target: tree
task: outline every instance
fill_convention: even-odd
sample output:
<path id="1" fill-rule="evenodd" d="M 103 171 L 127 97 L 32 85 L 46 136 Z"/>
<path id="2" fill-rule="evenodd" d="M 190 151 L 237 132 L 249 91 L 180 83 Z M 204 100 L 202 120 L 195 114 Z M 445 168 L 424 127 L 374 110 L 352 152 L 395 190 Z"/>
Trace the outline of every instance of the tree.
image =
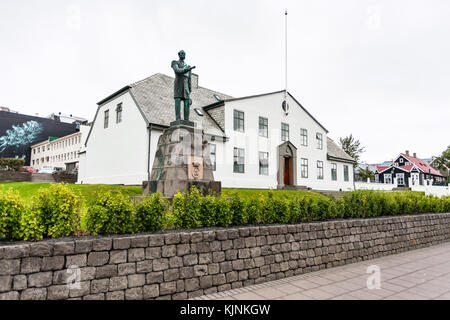
<path id="1" fill-rule="evenodd" d="M 370 170 L 368 166 L 366 168 L 362 169 L 360 168 L 358 172 L 358 174 L 362 181 L 365 182 L 367 181 L 367 179 L 373 180 L 374 178 L 374 173 Z"/>
<path id="2" fill-rule="evenodd" d="M 448 170 L 444 167 L 450 168 L 450 146 L 448 146 L 446 150 L 439 156 L 435 159 L 435 163 L 438 169 L 443 171 Z"/>
<path id="3" fill-rule="evenodd" d="M 356 161 L 356 162 L 353 167 L 356 167 L 358 162 L 359 162 L 360 154 L 362 154 L 365 150 L 365 148 L 361 146 L 360 142 L 359 140 L 355 140 L 351 133 L 348 137 L 341 138 L 339 139 L 339 143 L 342 149 Z"/>

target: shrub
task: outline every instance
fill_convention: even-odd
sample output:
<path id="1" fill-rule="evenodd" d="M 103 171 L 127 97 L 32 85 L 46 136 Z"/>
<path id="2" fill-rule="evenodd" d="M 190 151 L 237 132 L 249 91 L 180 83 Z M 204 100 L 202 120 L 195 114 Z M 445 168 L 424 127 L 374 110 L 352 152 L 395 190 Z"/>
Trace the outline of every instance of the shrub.
<path id="1" fill-rule="evenodd" d="M 94 235 L 103 234 L 116 234 L 133 232 L 133 206 L 129 198 L 123 195 L 119 192 L 109 192 L 100 192 L 89 207 L 86 216 L 86 225 L 89 232 Z"/>
<path id="2" fill-rule="evenodd" d="M 77 194 L 65 184 L 53 184 L 48 188 L 42 188 L 38 190 L 37 195 L 32 198 L 32 207 L 29 213 L 31 220 L 38 224 L 40 223 L 43 227 L 38 229 L 43 231 L 44 236 L 57 237 L 67 236 L 78 230 L 79 230 L 80 218 L 81 197 Z"/>
<path id="3" fill-rule="evenodd" d="M 29 241 L 37 241 L 42 240 L 45 234 L 45 226 L 42 220 L 42 218 L 39 212 L 33 209 L 27 208 L 21 216 L 20 221 L 20 236 L 22 240 Z"/>
<path id="4" fill-rule="evenodd" d="M 134 230 L 137 232 L 147 232 L 161 230 L 163 229 L 166 222 L 166 217 L 168 205 L 167 202 L 161 193 L 154 193 L 147 197 L 140 203 L 135 207 L 136 214 L 135 219 L 135 226 Z"/>
<path id="5" fill-rule="evenodd" d="M 214 225 L 217 226 L 224 227 L 228 227 L 232 222 L 233 214 L 231 210 L 230 203 L 225 197 L 221 196 L 216 198 L 215 199 Z"/>
<path id="6" fill-rule="evenodd" d="M 25 210 L 25 206 L 17 191 L 8 190 L 4 193 L 0 193 L 0 234 L 9 239 L 19 239 L 20 235 L 20 219 L 22 214 Z"/>
<path id="7" fill-rule="evenodd" d="M 215 225 L 216 203 L 216 199 L 215 197 L 211 195 L 206 195 L 201 202 L 200 214 L 199 219 L 200 224 L 205 227 L 209 227 Z"/>
<path id="8" fill-rule="evenodd" d="M 252 224 L 256 224 L 261 222 L 261 209 L 260 200 L 255 198 L 251 198 L 246 200 L 245 207 L 247 218 L 247 223 Z"/>
<path id="9" fill-rule="evenodd" d="M 232 224 L 235 225 L 242 225 L 246 224 L 247 220 L 245 208 L 245 203 L 236 192 L 234 193 L 233 193 L 230 199 L 230 207 L 232 218 Z"/>
<path id="10" fill-rule="evenodd" d="M 0 170 L 4 170 L 17 171 L 25 165 L 25 161 L 24 159 L 12 158 L 0 158 Z"/>

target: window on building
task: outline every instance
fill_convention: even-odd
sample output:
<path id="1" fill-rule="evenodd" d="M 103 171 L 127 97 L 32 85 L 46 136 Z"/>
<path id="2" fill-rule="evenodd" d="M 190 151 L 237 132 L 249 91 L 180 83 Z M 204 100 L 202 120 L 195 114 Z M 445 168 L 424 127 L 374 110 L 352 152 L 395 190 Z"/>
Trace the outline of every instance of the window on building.
<path id="1" fill-rule="evenodd" d="M 36 154 L 36 149 L 33 149 L 33 154 Z"/>
<path id="2" fill-rule="evenodd" d="M 39 159 L 36 159 L 36 163 L 39 164 Z"/>
<path id="3" fill-rule="evenodd" d="M 317 179 L 324 179 L 323 170 L 323 161 L 317 161 Z"/>
<path id="4" fill-rule="evenodd" d="M 401 163 L 403 163 L 403 158 L 400 158 L 399 161 Z"/>
<path id="5" fill-rule="evenodd" d="M 235 131 L 244 132 L 244 112 L 238 111 L 239 110 L 234 110 L 234 129 Z"/>
<path id="6" fill-rule="evenodd" d="M 282 123 L 281 126 L 281 137 L 282 141 L 288 141 L 289 139 L 289 125 L 285 123 Z"/>
<path id="7" fill-rule="evenodd" d="M 32 165 L 35 165 L 35 160 L 32 160 Z"/>
<path id="8" fill-rule="evenodd" d="M 47 145 L 47 151 L 50 150 L 50 145 Z"/>
<path id="9" fill-rule="evenodd" d="M 323 138 L 321 133 L 316 133 L 317 149 L 323 149 Z"/>
<path id="10" fill-rule="evenodd" d="M 337 179 L 337 164 L 333 163 L 331 165 L 331 177 L 333 181 L 336 181 Z"/>
<path id="11" fill-rule="evenodd" d="M 122 120 L 122 103 L 121 103 L 117 105 L 116 110 L 116 123 L 120 123 Z"/>
<path id="12" fill-rule="evenodd" d="M 348 165 L 344 165 L 344 181 L 349 181 L 349 167 Z"/>
<path id="13" fill-rule="evenodd" d="M 301 161 L 301 177 L 304 178 L 308 178 L 308 159 L 302 158 Z"/>
<path id="14" fill-rule="evenodd" d="M 216 145 L 214 144 L 210 144 L 210 157 L 212 169 L 214 171 L 216 171 Z"/>
<path id="15" fill-rule="evenodd" d="M 307 130 L 305 129 L 301 129 L 301 145 L 303 146 L 307 146 L 308 144 L 308 139 Z"/>
<path id="16" fill-rule="evenodd" d="M 234 162 L 233 171 L 236 173 L 244 173 L 245 155 L 245 150 L 240 148 L 234 148 Z"/>
<path id="17" fill-rule="evenodd" d="M 105 110 L 104 115 L 104 128 L 108 128 L 109 120 L 109 110 Z"/>
<path id="18" fill-rule="evenodd" d="M 268 175 L 268 152 L 259 152 L 259 174 L 262 175 Z"/>
<path id="19" fill-rule="evenodd" d="M 38 147 L 38 153 L 40 153 L 40 147 Z"/>
<path id="20" fill-rule="evenodd" d="M 47 156 L 45 161 L 48 163 L 50 161 L 50 157 L 48 156 Z"/>
<path id="21" fill-rule="evenodd" d="M 403 185 L 405 184 L 404 173 L 397 173 L 396 176 L 397 180 L 397 184 L 399 185 Z"/>
<path id="22" fill-rule="evenodd" d="M 263 117 L 259 117 L 259 136 L 268 138 L 268 119 Z"/>

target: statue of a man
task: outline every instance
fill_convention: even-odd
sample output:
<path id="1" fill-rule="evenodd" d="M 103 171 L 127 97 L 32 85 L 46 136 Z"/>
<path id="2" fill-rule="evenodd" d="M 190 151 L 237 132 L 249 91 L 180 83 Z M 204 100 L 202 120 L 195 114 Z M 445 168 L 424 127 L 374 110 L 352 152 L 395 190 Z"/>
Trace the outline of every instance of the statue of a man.
<path id="1" fill-rule="evenodd" d="M 176 121 L 181 119 L 180 109 L 181 105 L 182 100 L 184 104 L 184 120 L 189 121 L 189 108 L 193 101 L 190 99 L 191 87 L 191 70 L 195 68 L 195 66 L 190 66 L 184 63 L 185 57 L 185 53 L 182 49 L 179 53 L 178 51 L 179 60 L 177 62 L 176 60 L 172 61 L 171 66 L 175 73 L 174 89 L 175 107 Z"/>

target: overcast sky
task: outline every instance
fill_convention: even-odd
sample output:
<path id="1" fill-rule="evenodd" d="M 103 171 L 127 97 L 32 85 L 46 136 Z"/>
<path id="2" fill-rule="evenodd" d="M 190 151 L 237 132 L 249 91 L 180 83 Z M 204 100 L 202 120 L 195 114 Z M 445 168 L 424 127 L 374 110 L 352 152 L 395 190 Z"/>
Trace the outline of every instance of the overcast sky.
<path id="1" fill-rule="evenodd" d="M 172 74 L 170 63 L 181 49 L 185 49 L 187 64 L 196 65 L 200 85 L 237 97 L 284 89 L 284 7 L 289 11 L 288 89 L 316 119 L 329 130 L 329 136 L 335 140 L 352 133 L 367 148 L 361 159 L 373 163 L 389 160 L 404 151 L 416 152 L 420 158 L 438 155 L 450 144 L 450 0 L 400 0 L 390 1 L 372 0 L 230 1 L 192 0 L 186 1 L 38 0 L 2 1 L 0 5 L 0 104 L 22 113 L 46 116 L 53 112 L 77 115 L 93 120 L 97 102 L 126 85 L 156 73 Z"/>

